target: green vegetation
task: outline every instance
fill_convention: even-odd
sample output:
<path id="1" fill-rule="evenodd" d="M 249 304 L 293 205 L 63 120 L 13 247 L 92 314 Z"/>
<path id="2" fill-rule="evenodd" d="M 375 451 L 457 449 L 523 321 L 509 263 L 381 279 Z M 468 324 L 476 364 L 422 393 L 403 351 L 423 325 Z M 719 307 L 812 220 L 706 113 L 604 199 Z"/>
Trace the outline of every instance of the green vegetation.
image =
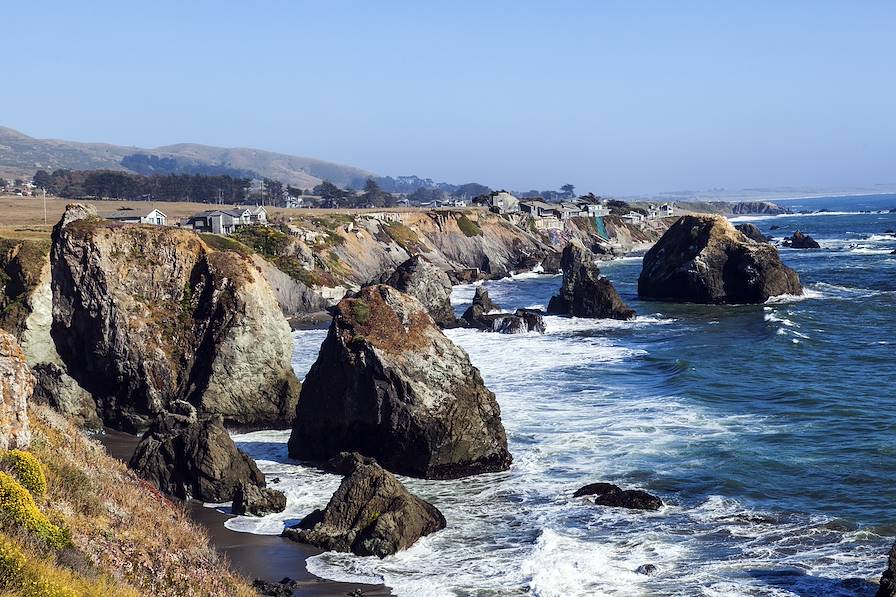
<path id="1" fill-rule="evenodd" d="M 419 236 L 416 232 L 407 226 L 399 222 L 392 222 L 383 225 L 383 231 L 397 244 L 410 254 L 415 254 L 427 251 Z"/>
<path id="2" fill-rule="evenodd" d="M 50 547 L 56 549 L 61 549 L 70 545 L 71 541 L 67 531 L 52 523 L 38 508 L 31 493 L 12 476 L 4 472 L 0 472 L 0 518 L 5 526 L 9 526 L 27 531 L 44 542 Z"/>
<path id="3" fill-rule="evenodd" d="M 478 224 L 466 217 L 468 216 L 461 214 L 457 221 L 458 226 L 465 236 L 470 237 L 480 236 L 483 234 L 481 229 Z"/>
<path id="4" fill-rule="evenodd" d="M 353 299 L 350 304 L 352 315 L 356 322 L 363 325 L 369 321 L 370 315 L 370 307 L 366 302 L 361 299 Z"/>
<path id="5" fill-rule="evenodd" d="M 20 450 L 12 450 L 0 456 L 0 466 L 8 472 L 34 496 L 43 496 L 47 490 L 47 481 L 40 461 L 32 453 Z"/>
<path id="6" fill-rule="evenodd" d="M 231 236 L 231 238 L 251 248 L 266 258 L 272 258 L 285 255 L 289 247 L 289 236 L 281 231 L 269 226 L 243 226 L 235 231 Z"/>
<path id="7" fill-rule="evenodd" d="M 208 233 L 200 233 L 199 235 L 204 242 L 210 247 L 215 250 L 222 251 L 234 251 L 245 257 L 250 256 L 253 252 L 251 248 L 240 242 L 229 237 Z"/>

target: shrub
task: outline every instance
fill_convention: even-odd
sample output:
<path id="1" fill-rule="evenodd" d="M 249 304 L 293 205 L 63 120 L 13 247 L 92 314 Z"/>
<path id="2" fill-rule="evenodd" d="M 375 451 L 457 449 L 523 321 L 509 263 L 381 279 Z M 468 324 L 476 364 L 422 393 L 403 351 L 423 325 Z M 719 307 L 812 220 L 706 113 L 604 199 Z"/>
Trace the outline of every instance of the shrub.
<path id="1" fill-rule="evenodd" d="M 251 248 L 240 242 L 224 236 L 208 233 L 200 233 L 201 239 L 211 248 L 218 251 L 231 251 L 236 252 L 245 257 L 250 256 L 253 252 Z"/>
<path id="2" fill-rule="evenodd" d="M 285 254 L 289 244 L 289 236 L 281 231 L 267 226 L 243 226 L 236 230 L 231 236 L 266 257 L 274 257 Z"/>
<path id="3" fill-rule="evenodd" d="M 12 450 L 0 456 L 0 464 L 7 470 L 34 496 L 43 496 L 47 490 L 47 481 L 41 463 L 38 458 L 29 452 L 18 450 Z"/>
<path id="4" fill-rule="evenodd" d="M 70 545 L 70 539 L 67 532 L 49 521 L 47 517 L 38 509 L 31 494 L 28 490 L 13 477 L 5 472 L 0 472 L 0 520 L 20 527 L 34 534 L 49 546 L 55 549 L 61 549 Z"/>
<path id="5" fill-rule="evenodd" d="M 13 580 L 18 578 L 27 561 L 25 555 L 16 545 L 6 538 L 0 535 L 0 589 L 11 589 Z"/>
<path id="6" fill-rule="evenodd" d="M 353 318 L 361 325 L 365 324 L 369 320 L 370 314 L 370 307 L 366 302 L 360 299 L 355 299 L 350 302 Z"/>
<path id="7" fill-rule="evenodd" d="M 457 221 L 458 226 L 465 236 L 469 237 L 480 236 L 482 235 L 482 230 L 477 224 L 462 214 Z"/>

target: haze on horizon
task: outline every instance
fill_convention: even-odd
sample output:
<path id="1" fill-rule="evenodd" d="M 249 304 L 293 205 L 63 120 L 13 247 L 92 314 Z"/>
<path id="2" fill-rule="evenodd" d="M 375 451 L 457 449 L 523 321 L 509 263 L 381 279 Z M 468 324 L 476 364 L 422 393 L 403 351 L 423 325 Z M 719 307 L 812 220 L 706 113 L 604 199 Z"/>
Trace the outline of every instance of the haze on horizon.
<path id="1" fill-rule="evenodd" d="M 413 2 L 354 3 L 270 2 L 46 2 L 13 2 L 4 8 L 5 63 L 0 123 L 34 136 L 152 147 L 182 142 L 249 147 L 326 159 L 389 175 L 413 174 L 458 183 L 471 181 L 518 190 L 556 188 L 569 181 L 584 191 L 623 194 L 689 189 L 795 186 L 834 187 L 896 182 L 896 68 L 896 4 L 891 2 L 687 3 L 623 3 L 453 2 L 444 6 Z"/>

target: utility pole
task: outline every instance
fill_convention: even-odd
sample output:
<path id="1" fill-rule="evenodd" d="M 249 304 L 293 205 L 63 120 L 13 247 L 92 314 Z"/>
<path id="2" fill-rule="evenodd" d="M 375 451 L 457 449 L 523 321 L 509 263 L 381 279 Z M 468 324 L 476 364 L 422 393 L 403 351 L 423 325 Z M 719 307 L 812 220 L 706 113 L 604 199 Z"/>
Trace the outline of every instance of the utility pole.
<path id="1" fill-rule="evenodd" d="M 44 224 L 47 225 L 47 208 L 46 189 L 44 188 L 42 189 L 43 193 L 43 197 L 44 219 Z"/>

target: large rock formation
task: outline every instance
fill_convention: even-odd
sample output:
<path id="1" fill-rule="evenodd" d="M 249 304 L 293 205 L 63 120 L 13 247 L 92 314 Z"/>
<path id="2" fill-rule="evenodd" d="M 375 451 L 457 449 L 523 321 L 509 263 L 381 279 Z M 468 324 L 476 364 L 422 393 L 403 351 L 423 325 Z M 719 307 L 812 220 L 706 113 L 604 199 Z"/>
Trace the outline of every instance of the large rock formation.
<path id="1" fill-rule="evenodd" d="M 89 207 L 71 206 L 54 230 L 51 254 L 53 301 L 52 337 L 70 375 L 96 398 L 104 422 L 128 430 L 140 428 L 178 399 L 195 404 L 202 413 L 220 414 L 229 422 L 245 425 L 289 426 L 300 386 L 291 369 L 292 337 L 269 285 L 248 260 L 234 252 L 213 252 L 192 232 L 169 227 L 130 225 L 99 220 Z"/>
<path id="2" fill-rule="evenodd" d="M 102 429 L 103 425 L 97 413 L 97 407 L 93 397 L 65 373 L 64 369 L 55 363 L 43 362 L 35 365 L 32 370 L 36 380 L 33 397 L 35 401 L 47 404 L 67 417 L 79 426 L 87 429 L 96 430 Z"/>
<path id="3" fill-rule="evenodd" d="M 731 208 L 731 213 L 737 215 L 748 215 L 752 214 L 773 215 L 779 215 L 793 213 L 789 209 L 782 207 L 774 203 L 762 201 L 749 201 L 747 202 L 741 202 L 734 204 Z"/>
<path id="4" fill-rule="evenodd" d="M 12 335 L 0 329 L 0 451 L 28 447 L 31 439 L 27 409 L 27 402 L 31 395 L 34 387 L 34 378 L 25 360 L 25 355 Z"/>
<path id="5" fill-rule="evenodd" d="M 896 542 L 890 549 L 888 556 L 887 566 L 880 580 L 879 588 L 875 597 L 896 597 Z"/>
<path id="6" fill-rule="evenodd" d="M 783 265 L 776 249 L 769 244 L 752 241 L 734 228 L 723 216 L 689 215 L 679 219 L 645 255 L 638 283 L 638 294 L 646 299 L 699 303 L 761 303 L 773 296 L 785 294 L 800 295 L 802 291 L 798 275 L 792 270 Z"/>
<path id="7" fill-rule="evenodd" d="M 577 241 L 570 243 L 564 248 L 561 259 L 561 267 L 563 271 L 563 281 L 559 294 L 551 298 L 548 307 L 548 313 L 552 313 L 591 318 L 607 318 L 623 320 L 635 317 L 635 312 L 624 303 L 609 280 L 601 276 L 592 252 Z"/>
<path id="8" fill-rule="evenodd" d="M 795 231 L 793 235 L 784 239 L 783 246 L 796 249 L 816 249 L 821 248 L 819 243 L 810 236 L 799 231 Z"/>
<path id="9" fill-rule="evenodd" d="M 296 527 L 285 530 L 282 535 L 299 542 L 311 544 L 326 550 L 350 552 L 363 556 L 374 555 L 382 558 L 409 547 L 422 537 L 445 528 L 446 520 L 439 510 L 429 503 L 413 495 L 390 473 L 379 466 L 374 460 L 346 454 L 341 457 L 344 462 L 339 468 L 346 476 L 324 510 L 316 510 L 304 518 Z"/>
<path id="10" fill-rule="evenodd" d="M 749 223 L 736 224 L 735 228 L 742 233 L 748 238 L 757 242 L 770 242 L 772 239 L 762 233 L 760 229 L 755 224 Z"/>
<path id="11" fill-rule="evenodd" d="M 452 289 L 452 284 L 447 273 L 437 267 L 421 256 L 416 255 L 401 264 L 387 277 L 382 282 L 414 297 L 422 303 L 437 325 L 441 327 L 452 327 L 456 325 L 456 320 L 450 300 Z"/>
<path id="12" fill-rule="evenodd" d="M 160 414 L 138 444 L 129 466 L 162 491 L 180 498 L 192 497 L 207 502 L 225 502 L 231 500 L 241 483 L 247 483 L 260 487 L 265 485 L 264 476 L 250 457 L 239 451 L 224 427 L 221 415 L 197 416 L 195 409 L 185 402 L 171 404 L 176 411 Z"/>
<path id="13" fill-rule="evenodd" d="M 364 288 L 356 297 L 343 299 L 335 308 L 334 318 L 319 355 L 304 383 L 289 444 L 290 457 L 321 462 L 343 451 L 356 451 L 376 458 L 385 468 L 409 475 L 428 478 L 452 478 L 509 468 L 511 461 L 499 406 L 465 353 L 440 331 L 419 301 L 384 284 Z"/>

